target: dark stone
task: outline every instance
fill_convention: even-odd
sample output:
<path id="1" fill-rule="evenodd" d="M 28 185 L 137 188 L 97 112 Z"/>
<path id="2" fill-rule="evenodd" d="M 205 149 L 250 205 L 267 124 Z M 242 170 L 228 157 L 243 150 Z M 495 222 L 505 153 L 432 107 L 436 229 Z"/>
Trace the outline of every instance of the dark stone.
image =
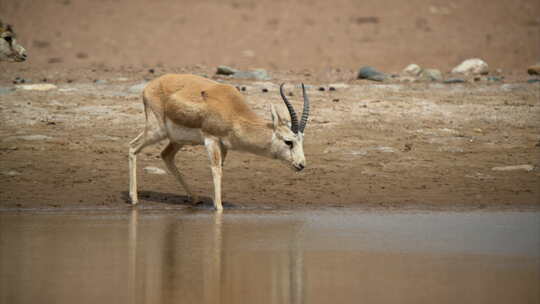
<path id="1" fill-rule="evenodd" d="M 325 88 L 323 87 L 319 87 L 318 90 L 321 91 L 325 91 Z"/>
<path id="2" fill-rule="evenodd" d="M 263 93 L 267 93 L 268 91 L 268 89 L 267 88 L 263 88 L 262 91 Z"/>
<path id="3" fill-rule="evenodd" d="M 378 71 L 372 67 L 368 66 L 363 66 L 365 67 L 360 68 L 357 77 L 359 79 L 366 79 L 380 82 L 385 80 L 388 76 Z"/>
<path id="4" fill-rule="evenodd" d="M 540 79 L 536 78 L 532 79 L 527 80 L 527 83 L 533 84 L 531 83 L 536 83 L 540 82 Z"/>
<path id="5" fill-rule="evenodd" d="M 467 82 L 463 79 L 461 78 L 451 78 L 444 80 L 443 83 L 448 84 L 463 83 Z"/>
<path id="6" fill-rule="evenodd" d="M 329 89 L 329 91 L 336 91 L 336 88 L 332 86 L 330 86 Z"/>
<path id="7" fill-rule="evenodd" d="M 154 74 L 155 72 L 156 71 L 152 68 L 148 70 L 149 73 Z"/>

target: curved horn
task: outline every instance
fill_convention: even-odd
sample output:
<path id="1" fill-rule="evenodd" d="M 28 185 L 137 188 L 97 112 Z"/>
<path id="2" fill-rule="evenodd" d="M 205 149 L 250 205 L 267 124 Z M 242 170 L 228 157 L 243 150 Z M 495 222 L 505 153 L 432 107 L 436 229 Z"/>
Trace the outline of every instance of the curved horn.
<path id="1" fill-rule="evenodd" d="M 280 93 L 283 100 L 290 114 L 291 118 L 291 129 L 293 133 L 297 133 L 299 128 L 298 123 L 297 115 L 296 114 L 293 107 L 286 97 L 283 91 L 284 82 L 280 86 Z"/>
<path id="2" fill-rule="evenodd" d="M 304 85 L 302 82 L 302 89 L 304 101 L 303 112 L 300 123 L 299 130 L 302 134 L 303 133 L 306 126 L 309 115 L 310 106 L 308 97 L 307 97 Z"/>

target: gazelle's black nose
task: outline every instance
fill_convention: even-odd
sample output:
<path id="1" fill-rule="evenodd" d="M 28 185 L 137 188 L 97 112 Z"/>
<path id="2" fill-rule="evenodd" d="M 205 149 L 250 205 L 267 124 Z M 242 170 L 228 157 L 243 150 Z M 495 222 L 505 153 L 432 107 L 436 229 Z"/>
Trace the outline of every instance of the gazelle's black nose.
<path id="1" fill-rule="evenodd" d="M 295 168 L 298 170 L 296 171 L 301 171 L 306 167 L 302 164 L 297 164 L 299 165 L 295 165 Z"/>

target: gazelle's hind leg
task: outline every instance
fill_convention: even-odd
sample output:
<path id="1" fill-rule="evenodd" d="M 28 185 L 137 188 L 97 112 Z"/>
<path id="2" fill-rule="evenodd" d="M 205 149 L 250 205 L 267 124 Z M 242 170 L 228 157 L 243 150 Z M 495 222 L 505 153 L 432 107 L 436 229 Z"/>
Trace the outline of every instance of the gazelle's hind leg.
<path id="1" fill-rule="evenodd" d="M 136 164 L 136 155 L 144 148 L 148 146 L 156 143 L 162 140 L 166 137 L 166 133 L 161 129 L 157 129 L 152 131 L 144 131 L 138 135 L 135 139 L 130 142 L 129 155 L 129 172 L 130 176 L 129 191 L 130 198 L 133 205 L 138 203 L 137 187 Z"/>
<path id="2" fill-rule="evenodd" d="M 161 156 L 168 170 L 176 179 L 180 183 L 187 193 L 193 203 L 198 203 L 198 197 L 191 190 L 189 186 L 185 181 L 183 175 L 179 171 L 174 161 L 176 153 L 181 149 L 182 145 L 177 143 L 170 142 L 162 152 L 161 151 Z"/>

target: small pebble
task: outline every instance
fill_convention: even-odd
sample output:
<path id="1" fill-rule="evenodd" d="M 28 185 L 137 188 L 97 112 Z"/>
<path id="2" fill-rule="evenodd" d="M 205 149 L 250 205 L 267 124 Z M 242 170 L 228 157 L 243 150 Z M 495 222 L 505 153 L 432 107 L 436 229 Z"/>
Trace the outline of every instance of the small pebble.
<path id="1" fill-rule="evenodd" d="M 338 98 L 336 98 L 331 101 L 335 102 L 339 102 L 341 100 Z"/>
<path id="2" fill-rule="evenodd" d="M 267 88 L 263 88 L 262 91 L 263 93 L 267 93 L 268 91 L 268 89 Z"/>
<path id="3" fill-rule="evenodd" d="M 329 89 L 329 91 L 336 91 L 336 88 L 332 86 L 330 86 Z"/>
<path id="4" fill-rule="evenodd" d="M 321 91 L 325 91 L 325 88 L 323 87 L 319 87 L 318 90 Z"/>
<path id="5" fill-rule="evenodd" d="M 154 74 L 155 72 L 156 71 L 152 68 L 148 70 L 149 73 Z"/>

